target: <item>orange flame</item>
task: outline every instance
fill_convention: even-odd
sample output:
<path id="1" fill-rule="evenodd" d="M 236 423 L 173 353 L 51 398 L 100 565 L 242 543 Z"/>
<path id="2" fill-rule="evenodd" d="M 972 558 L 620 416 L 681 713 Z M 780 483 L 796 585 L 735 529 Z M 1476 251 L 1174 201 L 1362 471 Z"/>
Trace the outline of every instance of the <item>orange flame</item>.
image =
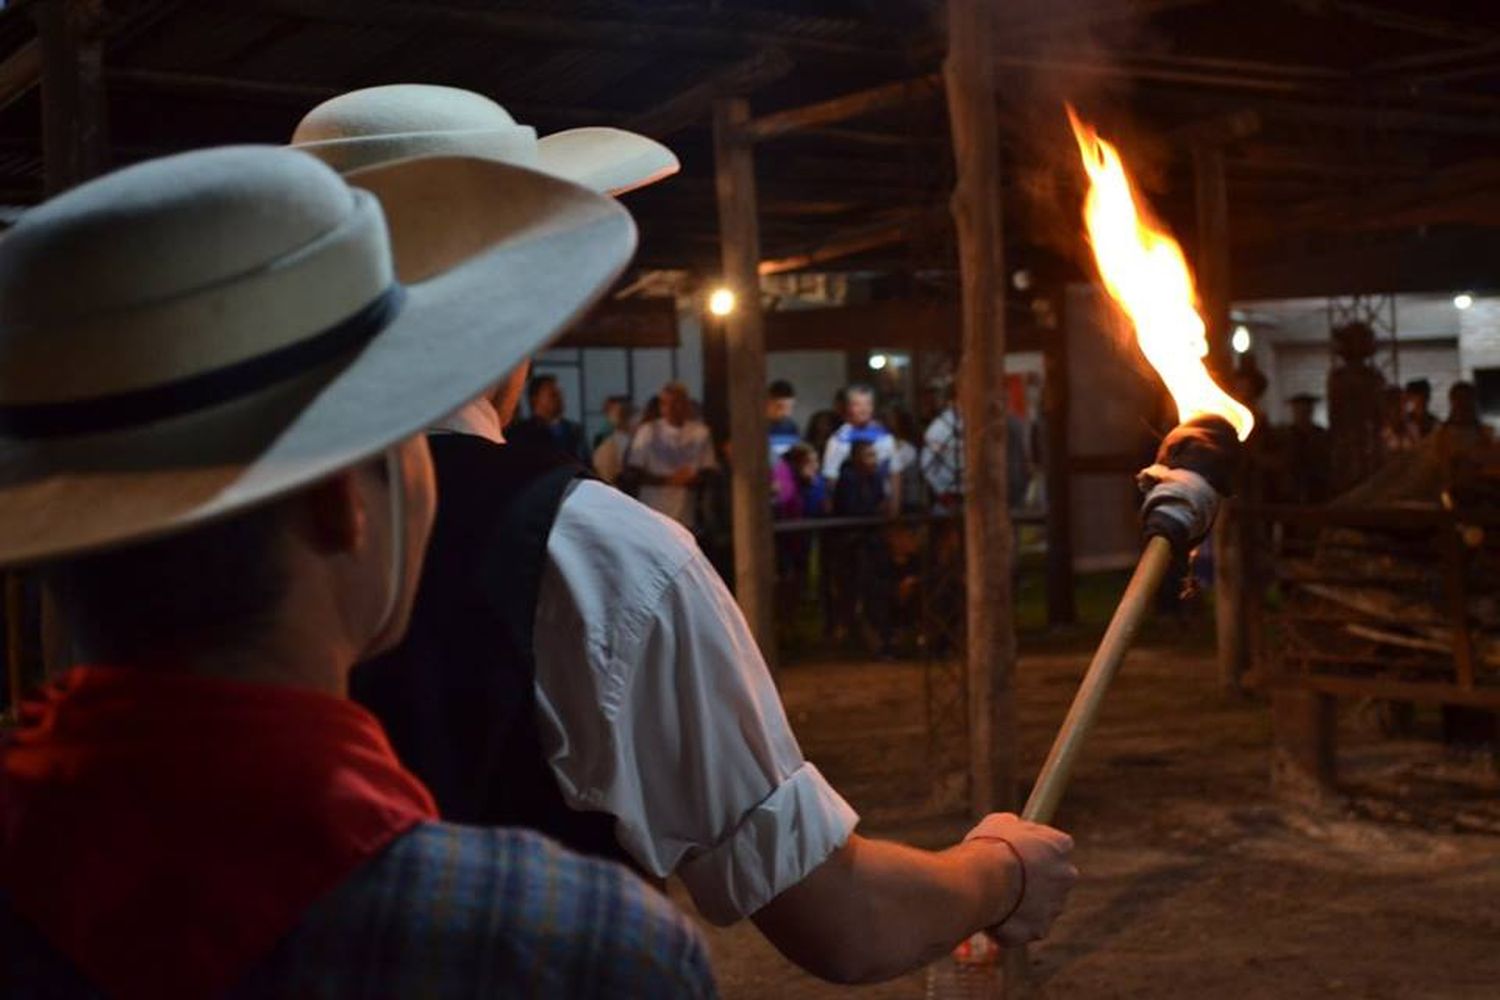
<path id="1" fill-rule="evenodd" d="M 1203 362 L 1208 353 L 1205 324 L 1195 307 L 1197 297 L 1189 269 L 1179 244 L 1165 231 L 1143 218 L 1129 177 L 1114 146 L 1100 138 L 1094 128 L 1080 121 L 1071 107 L 1066 108 L 1090 183 L 1084 206 L 1086 229 L 1106 291 L 1131 321 L 1142 353 L 1161 377 L 1178 408 L 1180 422 L 1202 415 L 1218 415 L 1230 422 L 1241 441 L 1250 435 L 1254 422 L 1250 411 L 1214 382 Z"/>

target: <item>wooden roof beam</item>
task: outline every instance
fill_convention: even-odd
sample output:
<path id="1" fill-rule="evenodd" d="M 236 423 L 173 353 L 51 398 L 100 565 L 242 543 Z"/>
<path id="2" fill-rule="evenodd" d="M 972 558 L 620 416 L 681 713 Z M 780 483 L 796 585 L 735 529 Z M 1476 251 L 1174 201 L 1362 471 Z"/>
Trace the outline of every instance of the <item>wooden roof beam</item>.
<path id="1" fill-rule="evenodd" d="M 1500 227 L 1500 160 L 1477 161 L 1426 174 L 1416 180 L 1356 194 L 1348 193 L 1299 205 L 1291 205 L 1270 217 L 1247 223 L 1243 237 L 1245 243 L 1273 243 L 1291 233 L 1331 230 L 1340 231 L 1391 229 L 1450 223 Z"/>
<path id="2" fill-rule="evenodd" d="M 39 83 L 41 75 L 41 44 L 34 37 L 0 62 L 0 109 L 7 107 L 26 94 Z"/>
<path id="3" fill-rule="evenodd" d="M 743 128 L 750 141 L 761 141 L 799 130 L 834 124 L 875 112 L 934 98 L 942 94 L 942 83 L 938 74 L 934 73 L 843 95 L 802 107 L 772 112 L 753 119 Z"/>
<path id="4" fill-rule="evenodd" d="M 884 147 L 920 145 L 947 146 L 947 139 L 935 131 L 930 135 L 900 134 L 858 129 L 834 127 L 818 127 L 805 130 L 805 135 L 864 145 L 871 145 Z"/>
<path id="5" fill-rule="evenodd" d="M 716 99 L 733 95 L 743 95 L 788 75 L 794 67 L 794 62 L 782 47 L 768 47 L 726 66 L 654 107 L 625 119 L 620 126 L 651 136 L 662 137 L 706 120 Z"/>
<path id="6" fill-rule="evenodd" d="M 1213 117 L 1188 124 L 1173 130 L 1170 136 L 1175 140 L 1187 146 L 1221 146 L 1247 138 L 1259 132 L 1263 124 L 1261 115 L 1253 110 L 1241 110 L 1224 115 Z"/>
<path id="7" fill-rule="evenodd" d="M 344 88 L 327 85 L 252 79 L 151 69 L 121 67 L 106 72 L 110 84 L 128 88 L 271 102 L 283 102 L 300 105 L 314 104 L 343 93 Z M 549 124 L 566 122 L 569 126 L 608 123 L 620 113 L 598 108 L 509 103 L 508 110 L 534 122 L 544 120 Z"/>
<path id="8" fill-rule="evenodd" d="M 1400 56 L 1374 63 L 1368 69 L 1377 74 L 1394 74 L 1412 71 L 1437 70 L 1454 64 L 1479 59 L 1489 66 L 1491 58 L 1500 50 L 1500 36 L 1476 43 L 1472 38 L 1457 47 Z"/>
<path id="9" fill-rule="evenodd" d="M 1386 132 L 1427 132 L 1456 135 L 1500 135 L 1500 114 L 1427 110 L 1411 107 L 1382 106 L 1348 101 L 1316 101 L 1246 95 L 1236 99 L 1242 107 L 1259 111 L 1267 124 L 1273 126 L 1279 122 L 1293 122 L 1324 127 L 1341 132 L 1358 129 L 1371 129 Z M 1162 88 L 1147 81 L 1140 104 L 1164 114 L 1213 114 L 1223 111 L 1222 98 L 1180 88 Z"/>
<path id="10" fill-rule="evenodd" d="M 1435 18 L 1380 6 L 1360 0 L 1293 0 L 1293 4 L 1312 14 L 1336 13 L 1383 29 L 1410 35 L 1422 35 L 1433 38 L 1464 43 L 1474 43 L 1497 38 L 1496 34 L 1484 30 L 1473 23 Z"/>
<path id="11" fill-rule="evenodd" d="M 428 2 L 413 3 L 390 0 L 253 0 L 252 6 L 302 20 L 453 34 L 478 34 L 578 48 L 645 49 L 703 54 L 742 53 L 749 48 L 781 47 L 791 52 L 852 57 L 879 56 L 884 59 L 898 53 L 895 48 L 868 41 L 853 41 L 751 28 L 735 28 L 679 16 L 669 22 L 663 19 L 578 17 L 569 12 L 549 13 L 539 8 L 512 10 Z"/>
<path id="12" fill-rule="evenodd" d="M 108 69 L 106 76 L 110 83 L 131 87 L 181 93 L 212 93 L 227 97 L 301 104 L 316 104 L 342 93 L 341 88 L 280 81 L 264 81 L 230 77 L 135 68 Z"/>
<path id="13" fill-rule="evenodd" d="M 808 249 L 782 258 L 760 260 L 758 273 L 763 276 L 800 270 L 874 249 L 905 242 L 928 223 L 928 215 L 918 215 L 880 226 L 865 227 L 836 234 Z"/>

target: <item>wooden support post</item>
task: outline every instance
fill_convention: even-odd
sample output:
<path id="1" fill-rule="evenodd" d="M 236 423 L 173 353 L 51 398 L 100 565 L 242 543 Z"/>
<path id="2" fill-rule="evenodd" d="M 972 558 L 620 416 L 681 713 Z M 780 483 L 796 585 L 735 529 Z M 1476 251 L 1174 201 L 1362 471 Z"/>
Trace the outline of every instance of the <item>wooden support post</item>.
<path id="1" fill-rule="evenodd" d="M 1076 621 L 1075 582 L 1073 568 L 1073 548 L 1069 427 L 1070 413 L 1067 338 L 1067 325 L 1061 321 L 1043 341 L 1044 380 L 1043 387 L 1044 450 L 1047 515 L 1046 600 L 1048 625 L 1073 625 Z"/>
<path id="2" fill-rule="evenodd" d="M 1214 374 L 1224 380 L 1232 372 L 1233 362 L 1230 346 L 1229 236 L 1227 190 L 1223 152 L 1220 146 L 1196 145 L 1193 151 L 1197 232 L 1197 286 L 1206 323 L 1209 348 L 1208 366 Z"/>
<path id="3" fill-rule="evenodd" d="M 1233 366 L 1230 344 L 1229 243 L 1227 194 L 1222 147 L 1200 143 L 1193 149 L 1197 224 L 1197 280 L 1209 345 L 1208 365 L 1221 384 L 1227 385 Z M 1213 529 L 1215 606 L 1218 663 L 1222 685 L 1229 692 L 1238 693 L 1249 666 L 1243 542 L 1238 512 L 1232 502 L 1225 504 Z"/>
<path id="4" fill-rule="evenodd" d="M 45 0 L 36 5 L 35 12 L 40 38 L 44 164 L 47 195 L 58 193 L 101 173 L 105 163 L 105 103 L 103 83 L 103 0 Z"/>
<path id="5" fill-rule="evenodd" d="M 1326 800 L 1333 793 L 1336 779 L 1336 700 L 1331 694 L 1294 687 L 1276 687 L 1271 693 L 1271 710 L 1273 730 L 1272 785 L 1277 794 L 1297 800 L 1315 802 Z"/>
<path id="6" fill-rule="evenodd" d="M 1012 531 L 1007 502 L 1006 475 L 1007 416 L 1005 392 L 1004 264 L 1001 213 L 1001 183 L 993 53 L 995 3 L 991 0 L 948 0 L 948 53 L 944 69 L 957 178 L 952 204 L 958 239 L 962 288 L 962 353 L 959 384 L 959 407 L 963 422 L 967 615 L 967 684 L 969 715 L 971 808 L 976 815 L 1014 806 L 1017 788 L 1014 698 L 1012 684 L 1015 654 L 1011 584 Z"/>
<path id="7" fill-rule="evenodd" d="M 760 255 L 752 145 L 741 133 L 751 114 L 744 98 L 727 98 L 714 102 L 716 184 L 724 282 L 736 294 L 737 306 L 726 320 L 732 504 L 736 597 L 767 662 L 774 663 L 775 651 L 773 609 L 774 555 L 770 513 L 770 474 L 767 430 L 765 417 L 766 363 L 757 265 Z"/>

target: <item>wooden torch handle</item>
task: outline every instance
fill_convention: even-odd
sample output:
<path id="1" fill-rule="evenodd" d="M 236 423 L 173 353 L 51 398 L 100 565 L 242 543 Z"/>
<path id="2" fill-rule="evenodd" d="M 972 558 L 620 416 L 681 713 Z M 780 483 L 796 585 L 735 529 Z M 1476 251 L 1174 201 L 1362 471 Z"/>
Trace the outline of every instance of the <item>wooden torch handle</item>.
<path id="1" fill-rule="evenodd" d="M 1045 824 L 1050 823 L 1065 790 L 1075 761 L 1102 705 L 1109 686 L 1133 640 L 1172 561 L 1172 544 L 1162 536 L 1151 536 L 1103 638 L 1092 660 L 1066 717 L 1058 733 L 1022 813 L 1024 819 Z"/>

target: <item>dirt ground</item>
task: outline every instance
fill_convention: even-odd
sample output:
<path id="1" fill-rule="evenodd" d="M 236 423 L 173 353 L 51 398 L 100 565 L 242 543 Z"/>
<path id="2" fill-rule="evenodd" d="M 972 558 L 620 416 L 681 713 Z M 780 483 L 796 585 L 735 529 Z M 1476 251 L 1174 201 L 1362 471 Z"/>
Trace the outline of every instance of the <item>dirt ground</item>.
<path id="1" fill-rule="evenodd" d="M 1322 806 L 1289 806 L 1271 797 L 1268 779 L 1269 720 L 1263 702 L 1221 695 L 1210 655 L 1179 645 L 1140 649 L 1128 660 L 1057 823 L 1075 834 L 1083 879 L 1050 939 L 1030 952 L 1030 995 L 1038 997 L 1393 998 L 1500 998 L 1500 778 L 1489 756 L 1454 756 L 1433 739 L 1383 740 L 1374 733 L 1369 706 L 1347 705 L 1341 717 L 1341 796 Z M 956 738 L 933 745 L 927 735 L 923 667 L 913 663 L 798 664 L 781 671 L 783 694 L 805 751 L 863 814 L 862 832 L 939 847 L 961 836 L 963 782 Z M 924 975 L 855 990 L 816 982 L 780 958 L 747 923 L 728 930 L 707 929 L 723 993 L 730 998 L 922 997 Z M 1024 772 L 1034 774 L 1087 662 L 1086 643 L 1073 641 L 1072 652 L 1023 652 L 1018 679 Z M 1434 736 L 1436 720 L 1423 715 L 1417 735 Z"/>

